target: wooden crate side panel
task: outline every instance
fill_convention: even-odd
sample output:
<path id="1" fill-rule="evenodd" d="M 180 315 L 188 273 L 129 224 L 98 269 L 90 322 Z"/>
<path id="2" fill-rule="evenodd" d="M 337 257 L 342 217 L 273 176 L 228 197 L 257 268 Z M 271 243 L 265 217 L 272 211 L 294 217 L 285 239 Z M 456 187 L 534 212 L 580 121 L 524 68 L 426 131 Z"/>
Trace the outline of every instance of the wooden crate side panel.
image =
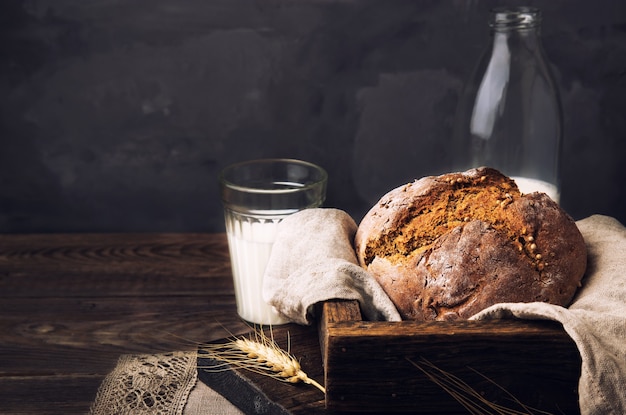
<path id="1" fill-rule="evenodd" d="M 414 365 L 415 362 L 433 374 L 440 374 L 434 368 L 428 368 L 427 362 L 444 371 L 457 376 L 490 401 L 512 408 L 511 398 L 501 388 L 510 392 L 524 404 L 555 413 L 574 413 L 578 411 L 577 387 L 580 370 L 580 359 L 576 346 L 557 324 L 546 322 L 499 321 L 495 322 L 462 322 L 451 324 L 380 323 L 362 322 L 327 323 L 325 343 L 326 403 L 329 410 L 355 412 L 370 412 L 467 413 L 460 404 Z"/>

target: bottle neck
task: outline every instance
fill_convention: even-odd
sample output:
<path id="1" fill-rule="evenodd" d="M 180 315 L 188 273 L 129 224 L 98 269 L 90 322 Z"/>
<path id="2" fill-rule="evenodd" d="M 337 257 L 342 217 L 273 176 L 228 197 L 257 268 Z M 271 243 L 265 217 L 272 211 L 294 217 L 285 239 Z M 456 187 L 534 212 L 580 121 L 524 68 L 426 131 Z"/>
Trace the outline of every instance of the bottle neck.
<path id="1" fill-rule="evenodd" d="M 531 7 L 510 7 L 508 8 L 496 8 L 492 9 L 490 17 L 489 25 L 493 30 L 498 32 L 509 31 L 516 31 L 537 30 L 540 28 L 542 19 L 542 14 L 540 9 Z"/>
<path id="2" fill-rule="evenodd" d="M 541 24 L 542 18 L 540 9 L 529 7 L 513 7 L 511 8 L 497 8 L 492 10 L 489 23 L 494 41 L 494 48 L 499 44 L 507 43 L 511 40 L 515 39 L 527 48 L 531 50 L 540 47 Z"/>

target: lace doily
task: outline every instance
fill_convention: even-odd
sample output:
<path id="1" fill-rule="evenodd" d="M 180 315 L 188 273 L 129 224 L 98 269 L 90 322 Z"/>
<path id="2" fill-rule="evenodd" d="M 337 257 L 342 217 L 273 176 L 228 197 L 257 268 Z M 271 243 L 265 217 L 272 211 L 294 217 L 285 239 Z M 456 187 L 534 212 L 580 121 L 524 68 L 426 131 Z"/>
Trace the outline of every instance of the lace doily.
<path id="1" fill-rule="evenodd" d="M 196 352 L 175 352 L 152 355 L 125 355 L 120 358 L 116 367 L 105 379 L 100 387 L 94 403 L 91 408 L 90 415 L 123 414 L 178 415 L 182 414 L 187 398 L 197 379 L 196 360 Z"/>

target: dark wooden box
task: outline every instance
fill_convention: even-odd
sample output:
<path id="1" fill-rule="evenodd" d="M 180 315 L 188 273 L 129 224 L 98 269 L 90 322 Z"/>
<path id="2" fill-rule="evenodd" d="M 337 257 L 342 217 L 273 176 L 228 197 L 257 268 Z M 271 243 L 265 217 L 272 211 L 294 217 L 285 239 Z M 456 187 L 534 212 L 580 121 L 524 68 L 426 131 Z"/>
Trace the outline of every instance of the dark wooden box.
<path id="1" fill-rule="evenodd" d="M 363 321 L 357 301 L 331 301 L 323 304 L 319 321 L 319 333 L 326 389 L 326 408 L 332 412 L 381 413 L 399 413 L 403 412 L 433 414 L 471 413 L 459 401 L 472 389 L 477 395 L 467 401 L 480 404 L 480 400 L 525 413 L 541 413 L 566 414 L 579 413 L 577 388 L 580 374 L 581 360 L 575 344 L 558 323 L 547 321 L 523 321 L 515 320 L 436 322 L 373 322 Z M 432 380 L 443 375 L 447 383 L 467 392 L 455 398 L 441 386 L 441 380 Z M 473 413 L 498 413 L 494 411 L 477 410 Z"/>

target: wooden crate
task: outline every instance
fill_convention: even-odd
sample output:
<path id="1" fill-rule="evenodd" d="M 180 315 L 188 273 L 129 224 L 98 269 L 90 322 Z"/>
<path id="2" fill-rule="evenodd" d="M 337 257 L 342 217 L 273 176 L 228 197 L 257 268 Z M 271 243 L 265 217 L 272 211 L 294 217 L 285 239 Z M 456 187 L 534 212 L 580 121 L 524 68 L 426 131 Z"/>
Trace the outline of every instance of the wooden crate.
<path id="1" fill-rule="evenodd" d="M 469 413 L 462 405 L 427 375 L 452 374 L 489 402 L 524 411 L 513 398 L 530 408 L 525 413 L 536 413 L 538 409 L 555 414 L 579 413 L 577 386 L 580 374 L 581 360 L 575 344 L 558 323 L 547 321 L 523 321 L 515 320 L 436 322 L 373 322 L 363 321 L 357 301 L 329 301 L 320 306 L 319 333 L 326 389 L 326 409 L 333 412 L 380 413 L 400 413 L 404 412 L 434 414 Z"/>

